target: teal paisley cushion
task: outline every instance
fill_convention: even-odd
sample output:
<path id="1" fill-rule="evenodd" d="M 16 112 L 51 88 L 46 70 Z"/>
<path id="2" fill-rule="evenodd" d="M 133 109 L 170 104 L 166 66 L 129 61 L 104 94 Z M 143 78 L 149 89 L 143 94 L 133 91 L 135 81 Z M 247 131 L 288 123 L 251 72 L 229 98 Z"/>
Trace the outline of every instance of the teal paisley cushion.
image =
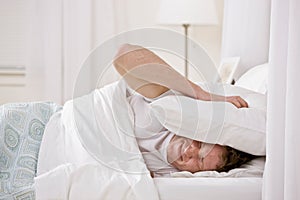
<path id="1" fill-rule="evenodd" d="M 61 109 L 61 106 L 50 102 L 32 102 L 30 103 L 17 103 L 7 104 L 0 106 L 0 199 L 34 199 L 34 192 L 32 185 L 34 181 L 33 179 L 36 174 L 37 159 L 40 145 L 43 135 L 45 126 L 52 114 Z"/>

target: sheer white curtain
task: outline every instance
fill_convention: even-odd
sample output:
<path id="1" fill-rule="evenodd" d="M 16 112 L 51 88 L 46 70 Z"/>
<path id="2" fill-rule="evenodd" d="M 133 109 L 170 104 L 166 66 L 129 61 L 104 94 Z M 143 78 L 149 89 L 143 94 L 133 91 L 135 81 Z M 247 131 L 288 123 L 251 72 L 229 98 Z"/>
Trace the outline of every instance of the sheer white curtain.
<path id="1" fill-rule="evenodd" d="M 299 116 L 300 110 L 300 93 L 299 89 L 300 81 L 300 66 L 299 68 L 300 60 L 300 0 L 272 0 L 271 25 L 271 31 L 269 61 L 270 62 L 269 75 L 268 113 L 267 134 L 267 160 L 264 177 L 264 182 L 263 199 L 268 200 L 300 200 L 300 194 L 300 130 Z"/>

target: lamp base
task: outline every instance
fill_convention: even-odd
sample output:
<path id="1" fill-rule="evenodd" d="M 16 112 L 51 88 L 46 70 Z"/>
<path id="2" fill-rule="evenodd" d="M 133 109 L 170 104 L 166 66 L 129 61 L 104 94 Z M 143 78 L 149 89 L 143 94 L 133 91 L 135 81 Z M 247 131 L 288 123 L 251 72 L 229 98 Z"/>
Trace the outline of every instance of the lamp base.
<path id="1" fill-rule="evenodd" d="M 188 78 L 188 29 L 190 25 L 191 24 L 182 24 L 183 28 L 184 26 L 185 38 L 185 66 L 184 70 L 185 68 L 184 73 L 185 77 Z"/>

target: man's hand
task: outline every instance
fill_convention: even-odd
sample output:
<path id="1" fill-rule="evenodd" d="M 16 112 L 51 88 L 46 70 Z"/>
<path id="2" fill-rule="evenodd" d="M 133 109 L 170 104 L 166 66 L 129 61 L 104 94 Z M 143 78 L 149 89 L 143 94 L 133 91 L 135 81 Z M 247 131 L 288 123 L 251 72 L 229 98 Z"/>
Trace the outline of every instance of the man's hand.
<path id="1" fill-rule="evenodd" d="M 227 96 L 229 97 L 225 97 L 225 101 L 231 103 L 237 107 L 238 108 L 248 107 L 248 103 L 242 98 L 239 96 Z"/>
<path id="2" fill-rule="evenodd" d="M 222 101 L 231 103 L 238 108 L 248 107 L 248 103 L 242 98 L 239 96 L 223 96 L 210 93 L 209 93 L 205 91 L 201 88 L 199 86 L 195 86 L 197 87 L 194 87 L 195 99 L 197 99 L 207 101 Z"/>

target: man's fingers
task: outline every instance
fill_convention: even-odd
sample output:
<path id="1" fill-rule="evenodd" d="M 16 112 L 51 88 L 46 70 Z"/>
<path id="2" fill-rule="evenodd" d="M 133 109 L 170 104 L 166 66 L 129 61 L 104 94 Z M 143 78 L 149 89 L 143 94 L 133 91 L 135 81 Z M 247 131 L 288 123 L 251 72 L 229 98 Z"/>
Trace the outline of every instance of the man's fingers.
<path id="1" fill-rule="evenodd" d="M 240 102 L 242 107 L 244 107 L 248 108 L 248 104 L 245 100 L 240 97 L 241 102 L 240 100 Z"/>
<path id="2" fill-rule="evenodd" d="M 248 107 L 248 104 L 243 98 L 239 97 L 238 98 L 241 105 L 241 107 Z"/>
<path id="3" fill-rule="evenodd" d="M 234 99 L 232 103 L 238 108 L 241 108 L 242 107 L 239 101 L 237 100 L 239 99 Z"/>
<path id="4" fill-rule="evenodd" d="M 237 107 L 238 108 L 248 107 L 248 103 L 242 98 L 239 96 L 230 96 L 232 97 L 227 97 L 227 101 L 231 103 Z"/>

